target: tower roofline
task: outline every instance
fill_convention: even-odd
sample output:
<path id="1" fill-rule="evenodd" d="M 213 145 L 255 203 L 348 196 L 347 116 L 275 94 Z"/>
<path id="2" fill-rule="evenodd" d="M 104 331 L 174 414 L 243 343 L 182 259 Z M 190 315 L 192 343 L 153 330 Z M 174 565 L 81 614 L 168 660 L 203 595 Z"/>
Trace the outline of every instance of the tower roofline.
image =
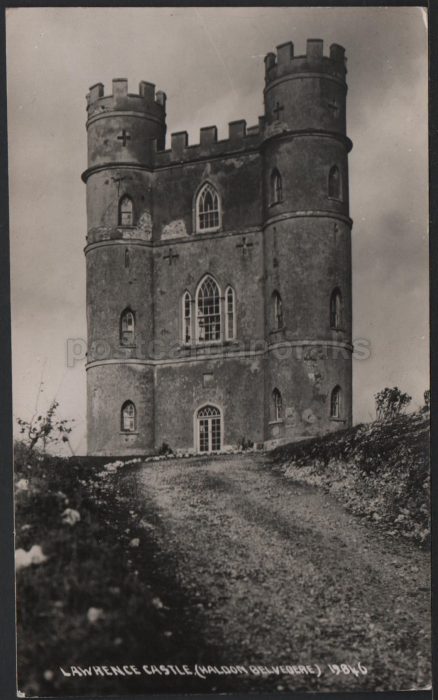
<path id="1" fill-rule="evenodd" d="M 145 81 L 140 81 L 138 89 L 138 93 L 128 93 L 128 80 L 125 78 L 116 78 L 112 80 L 112 93 L 105 96 L 105 89 L 103 83 L 99 82 L 91 86 L 87 95 L 87 108 L 89 118 L 97 113 L 125 110 L 144 112 L 155 112 L 165 118 L 166 94 L 162 91 L 156 91 L 155 84 Z"/>
<path id="2" fill-rule="evenodd" d="M 270 82 L 287 73 L 310 73 L 315 72 L 331 74 L 337 77 L 345 78 L 347 72 L 346 67 L 345 49 L 341 45 L 333 43 L 330 47 L 328 56 L 324 56 L 323 50 L 324 50 L 323 40 L 315 38 L 307 39 L 306 54 L 295 56 L 293 42 L 284 42 L 276 47 L 276 52 L 271 52 L 267 53 L 264 60 L 265 64 L 265 78 L 266 82 Z"/>

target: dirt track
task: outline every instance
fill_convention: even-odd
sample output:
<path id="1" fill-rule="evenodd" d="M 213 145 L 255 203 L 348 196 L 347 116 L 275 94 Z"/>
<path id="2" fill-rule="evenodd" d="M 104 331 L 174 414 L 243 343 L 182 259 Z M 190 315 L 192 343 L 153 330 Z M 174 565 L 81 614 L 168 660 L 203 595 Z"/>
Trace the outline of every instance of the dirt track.
<path id="1" fill-rule="evenodd" d="M 223 650 L 220 664 L 319 664 L 324 671 L 320 679 L 307 674 L 276 680 L 278 689 L 329 690 L 396 690 L 425 687 L 429 682 L 429 555 L 403 542 L 384 538 L 346 512 L 335 502 L 321 491 L 291 482 L 271 472 L 260 455 L 217 458 L 206 462 L 201 459 L 169 461 L 145 465 L 121 478 L 122 490 L 136 494 L 136 512 L 141 517 L 141 499 L 152 504 L 158 515 L 153 523 L 144 524 L 162 549 L 174 561 L 176 580 L 196 603 L 205 623 L 203 644 L 211 643 Z M 326 664 L 356 664 L 360 662 L 369 670 L 366 676 L 334 675 Z"/>

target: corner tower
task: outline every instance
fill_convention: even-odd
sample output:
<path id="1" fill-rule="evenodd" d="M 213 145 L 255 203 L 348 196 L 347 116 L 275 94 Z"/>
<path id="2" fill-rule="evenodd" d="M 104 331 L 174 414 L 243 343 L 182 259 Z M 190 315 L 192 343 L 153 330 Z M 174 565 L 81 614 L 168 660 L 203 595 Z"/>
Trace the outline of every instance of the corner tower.
<path id="1" fill-rule="evenodd" d="M 152 189 L 154 141 L 164 147 L 165 131 L 165 93 L 156 92 L 153 84 L 141 81 L 138 94 L 129 94 L 126 79 L 113 80 L 113 93 L 106 96 L 102 83 L 92 86 L 87 97 L 88 167 L 82 176 L 87 188 L 87 244 L 85 249 L 87 268 L 87 319 L 88 341 L 87 366 L 87 403 L 88 449 L 91 454 L 144 454 L 154 448 L 154 389 L 153 368 L 148 361 L 153 335 Z"/>
<path id="2" fill-rule="evenodd" d="M 262 148 L 263 162 L 265 283 L 265 329 L 268 346 L 265 386 L 266 439 L 275 441 L 306 437 L 349 426 L 351 422 L 352 389 L 351 382 L 351 220 L 349 216 L 348 175 L 348 155 L 352 145 L 346 134 L 346 73 L 344 49 L 333 43 L 328 56 L 323 56 L 323 41 L 310 38 L 305 56 L 295 56 L 293 43 L 282 44 L 265 58 L 265 124 Z"/>

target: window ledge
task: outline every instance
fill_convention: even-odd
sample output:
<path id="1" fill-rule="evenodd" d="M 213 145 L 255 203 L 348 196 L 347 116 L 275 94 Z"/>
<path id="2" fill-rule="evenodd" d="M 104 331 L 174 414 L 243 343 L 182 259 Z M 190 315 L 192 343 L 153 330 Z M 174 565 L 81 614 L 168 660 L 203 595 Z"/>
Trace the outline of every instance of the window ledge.
<path id="1" fill-rule="evenodd" d="M 331 201 L 335 201 L 340 203 L 344 203 L 344 200 L 342 198 L 336 197 L 331 196 L 327 195 L 327 199 Z"/>
<path id="2" fill-rule="evenodd" d="M 336 327 L 332 327 L 331 325 L 330 329 L 331 331 L 340 332 L 345 332 L 345 330 L 344 328 Z"/>
<path id="3" fill-rule="evenodd" d="M 219 227 L 215 228 L 198 230 L 199 229 L 195 230 L 195 235 L 201 235 L 206 234 L 217 233 L 221 232 L 221 228 Z"/>
<path id="4" fill-rule="evenodd" d="M 346 423 L 346 419 L 331 416 L 329 421 L 335 422 Z"/>
<path id="5" fill-rule="evenodd" d="M 280 419 L 276 420 L 270 421 L 268 423 L 269 426 L 274 425 L 279 425 L 284 424 L 284 419 Z"/>
<path id="6" fill-rule="evenodd" d="M 134 431 L 122 430 L 118 433 L 121 435 L 126 435 L 124 436 L 133 435 L 139 435 L 139 431 Z"/>

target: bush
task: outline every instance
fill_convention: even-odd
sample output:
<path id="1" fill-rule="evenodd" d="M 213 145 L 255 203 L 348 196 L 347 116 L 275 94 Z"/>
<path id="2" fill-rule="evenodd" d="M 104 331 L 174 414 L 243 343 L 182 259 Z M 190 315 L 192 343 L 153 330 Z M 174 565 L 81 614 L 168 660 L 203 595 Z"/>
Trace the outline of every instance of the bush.
<path id="1" fill-rule="evenodd" d="M 410 415 L 402 415 L 393 420 L 363 425 L 304 442 L 281 446 L 272 452 L 273 461 L 287 477 L 324 488 L 341 501 L 351 512 L 364 517 L 383 528 L 391 535 L 400 534 L 422 545 L 428 545 L 430 536 L 429 510 L 430 474 L 429 449 L 429 422 L 428 415 L 421 411 Z"/>

